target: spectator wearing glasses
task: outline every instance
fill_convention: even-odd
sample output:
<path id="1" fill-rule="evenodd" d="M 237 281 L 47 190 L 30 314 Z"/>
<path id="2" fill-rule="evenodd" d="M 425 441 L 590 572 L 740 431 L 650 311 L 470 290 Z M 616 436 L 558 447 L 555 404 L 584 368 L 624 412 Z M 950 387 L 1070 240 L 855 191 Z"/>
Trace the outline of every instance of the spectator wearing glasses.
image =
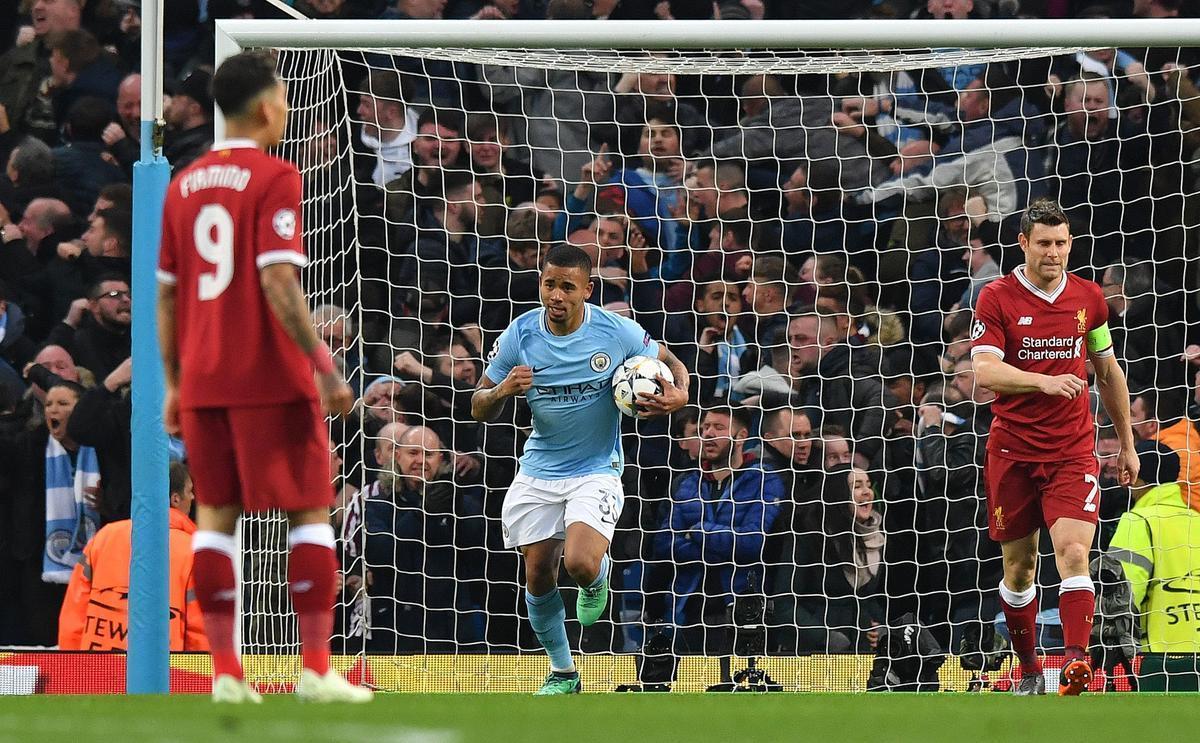
<path id="1" fill-rule="evenodd" d="M 76 300 L 64 320 L 51 331 L 49 341 L 66 349 L 79 365 L 86 367 L 100 379 L 107 377 L 130 355 L 131 296 L 128 282 L 121 277 L 105 276 L 97 280 L 88 290 L 86 299 Z"/>

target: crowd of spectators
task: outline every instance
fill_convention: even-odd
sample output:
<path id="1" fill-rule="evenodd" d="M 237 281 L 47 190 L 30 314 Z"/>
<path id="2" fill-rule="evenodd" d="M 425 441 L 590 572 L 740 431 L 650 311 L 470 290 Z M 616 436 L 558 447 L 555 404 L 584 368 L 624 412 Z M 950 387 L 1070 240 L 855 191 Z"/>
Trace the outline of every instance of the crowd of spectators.
<path id="1" fill-rule="evenodd" d="M 920 69 L 828 75 L 612 73 L 539 69 L 339 52 L 345 98 L 294 119 L 284 154 L 304 173 L 315 321 L 360 398 L 349 421 L 332 426 L 343 578 L 337 628 L 341 648 L 386 652 L 503 651 L 537 646 L 521 619 L 518 558 L 501 548 L 499 509 L 529 427 L 529 409 L 518 399 L 496 425 L 473 422 L 469 402 L 494 339 L 518 314 L 538 306 L 538 258 L 556 242 L 581 245 L 595 261 L 593 303 L 636 319 L 693 370 L 692 405 L 669 421 L 626 421 L 626 504 L 613 545 L 615 596 L 610 620 L 574 637 L 584 649 L 634 650 L 656 636 L 682 652 L 726 652 L 734 596 L 765 596 L 768 653 L 870 651 L 888 621 L 912 612 L 948 650 L 968 624 L 996 617 L 999 551 L 987 538 L 981 472 L 993 394 L 975 385 L 969 359 L 971 311 L 983 285 L 1020 264 L 1014 224 L 1028 199 L 1045 194 L 1062 201 L 1076 237 L 1070 268 L 1103 285 L 1118 352 L 1130 378 L 1138 435 L 1179 451 L 1183 498 L 1200 511 L 1200 389 L 1196 389 L 1195 274 L 1200 97 L 1194 49 L 1103 49 L 1070 55 Z M 138 1 L 35 0 L 0 37 L 0 157 L 7 163 L 0 198 L 0 644 L 52 644 L 65 583 L 45 578 L 49 547 L 78 556 L 87 532 L 129 516 L 131 171 L 139 150 Z M 1180 0 L 1135 0 L 1132 6 L 1029 0 L 631 2 L 614 0 L 297 0 L 295 8 L 314 18 L 734 19 L 1178 16 Z M 180 2 L 165 19 L 168 90 L 164 154 L 177 172 L 213 142 L 213 19 L 278 16 L 258 1 Z M 57 544 L 46 510 L 51 451 L 95 469 L 67 545 Z M 1132 497 L 1115 483 L 1112 434 L 1101 420 L 1103 548 Z"/>

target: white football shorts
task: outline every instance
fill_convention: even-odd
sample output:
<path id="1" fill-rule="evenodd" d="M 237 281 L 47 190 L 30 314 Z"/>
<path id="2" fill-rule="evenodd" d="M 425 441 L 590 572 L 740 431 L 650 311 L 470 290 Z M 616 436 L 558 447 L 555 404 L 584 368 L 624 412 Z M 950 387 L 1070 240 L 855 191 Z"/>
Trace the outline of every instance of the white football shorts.
<path id="1" fill-rule="evenodd" d="M 611 542 L 624 502 L 623 485 L 617 475 L 597 474 L 561 479 L 541 479 L 518 473 L 507 492 L 502 509 L 502 523 L 505 546 L 509 548 L 521 547 L 551 538 L 565 539 L 567 527 L 574 523 L 585 523 L 603 535 Z"/>

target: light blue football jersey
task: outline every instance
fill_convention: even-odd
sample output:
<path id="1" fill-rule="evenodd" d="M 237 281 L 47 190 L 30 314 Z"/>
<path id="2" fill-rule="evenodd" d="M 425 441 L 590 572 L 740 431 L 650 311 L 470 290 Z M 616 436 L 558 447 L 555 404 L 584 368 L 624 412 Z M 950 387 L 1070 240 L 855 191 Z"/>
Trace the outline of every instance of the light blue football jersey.
<path id="1" fill-rule="evenodd" d="M 620 438 L 620 414 L 612 398 L 611 377 L 617 365 L 638 354 L 658 358 L 659 344 L 636 322 L 590 304 L 585 306 L 585 318 L 579 329 L 567 336 L 555 336 L 547 327 L 543 309 L 530 310 L 517 318 L 498 338 L 489 355 L 485 374 L 497 385 L 505 379 L 513 367 L 525 364 L 533 369 L 533 387 L 525 394 L 533 416 L 533 432 L 525 445 L 519 468 L 525 475 L 545 479 L 559 479 L 601 473 L 620 475 L 624 464 Z"/>

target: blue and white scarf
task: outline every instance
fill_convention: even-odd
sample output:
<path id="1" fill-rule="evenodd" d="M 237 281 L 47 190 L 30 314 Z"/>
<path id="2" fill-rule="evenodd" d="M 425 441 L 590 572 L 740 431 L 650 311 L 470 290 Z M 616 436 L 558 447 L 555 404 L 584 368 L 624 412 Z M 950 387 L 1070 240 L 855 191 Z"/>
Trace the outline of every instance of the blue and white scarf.
<path id="1" fill-rule="evenodd" d="M 80 446 L 74 464 L 69 454 L 57 439 L 49 437 L 45 453 L 46 506 L 46 539 L 43 560 L 42 581 L 50 583 L 68 584 L 74 566 L 81 558 L 83 549 L 98 529 L 99 514 L 85 502 L 86 488 L 96 487 L 100 480 L 97 455 L 92 447 Z"/>
<path id="2" fill-rule="evenodd" d="M 740 329 L 734 326 L 731 338 L 717 341 L 718 373 L 715 391 L 716 397 L 725 397 L 728 391 L 741 375 L 741 356 L 748 349 L 748 344 Z"/>

